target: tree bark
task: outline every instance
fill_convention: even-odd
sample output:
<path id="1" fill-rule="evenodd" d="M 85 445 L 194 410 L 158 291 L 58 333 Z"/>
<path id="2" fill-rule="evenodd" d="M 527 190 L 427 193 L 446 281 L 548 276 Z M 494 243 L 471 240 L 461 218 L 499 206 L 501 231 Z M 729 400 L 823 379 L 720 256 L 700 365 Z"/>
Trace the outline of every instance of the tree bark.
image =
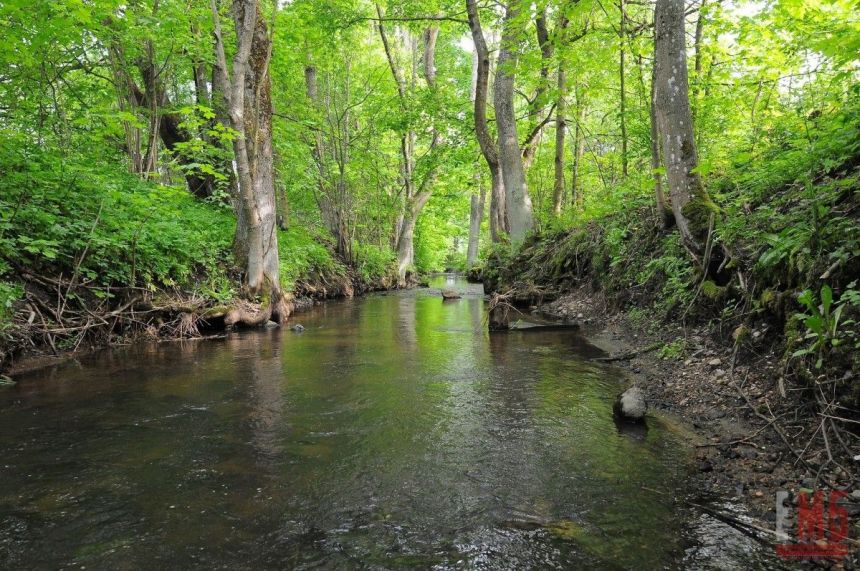
<path id="1" fill-rule="evenodd" d="M 651 157 L 651 161 L 652 171 L 654 179 L 658 221 L 662 228 L 667 229 L 671 227 L 674 223 L 674 216 L 670 205 L 666 198 L 663 186 L 663 181 L 664 177 L 661 171 L 661 140 L 657 120 L 655 100 L 654 96 L 656 83 L 655 78 L 656 66 L 652 67 L 651 94 L 651 100 L 649 106 L 650 115 Z"/>
<path id="2" fill-rule="evenodd" d="M 543 130 L 551 115 L 552 108 L 544 119 L 540 117 L 547 105 L 545 99 L 549 84 L 550 62 L 554 53 L 554 49 L 547 24 L 546 9 L 545 7 L 538 10 L 535 19 L 536 38 L 541 53 L 540 76 L 539 83 L 536 89 L 535 94 L 529 105 L 529 133 L 522 146 L 523 164 L 524 169 L 528 170 L 533 162 L 542 136 Z"/>
<path id="3" fill-rule="evenodd" d="M 575 208 L 581 206 L 583 202 L 582 175 L 582 166 L 585 149 L 585 145 L 584 130 L 581 124 L 584 117 L 585 104 L 582 94 L 576 88 L 576 110 L 575 121 L 574 146 L 571 188 L 571 205 Z"/>
<path id="4" fill-rule="evenodd" d="M 620 16 L 619 39 L 620 46 L 619 55 L 620 107 L 621 149 L 622 174 L 625 179 L 628 175 L 628 138 L 626 122 L 626 90 L 625 73 L 626 41 L 626 17 L 624 0 L 619 0 Z"/>
<path id="5" fill-rule="evenodd" d="M 502 40 L 498 58 L 498 67 L 494 89 L 494 103 L 498 133 L 499 157 L 505 191 L 511 240 L 513 244 L 521 244 L 533 227 L 532 205 L 526 184 L 522 153 L 518 139 L 514 100 L 515 69 L 518 61 L 518 35 L 517 23 L 519 12 L 517 4 L 511 1 L 506 8 Z"/>
<path id="6" fill-rule="evenodd" d="M 240 309 L 230 312 L 225 320 L 228 325 L 240 323 L 251 326 L 265 324 L 270 318 L 280 323 L 287 319 L 291 309 L 281 290 L 279 272 L 273 161 L 271 83 L 268 68 L 271 51 L 271 40 L 258 0 L 235 0 L 233 8 L 237 38 L 237 50 L 233 61 L 232 80 L 228 75 L 217 0 L 210 0 L 215 28 L 216 50 L 221 79 L 229 88 L 224 94 L 232 128 L 241 134 L 233 139 L 235 159 L 237 166 L 242 215 L 246 223 L 237 235 L 236 244 L 243 248 L 245 267 L 244 285 L 249 294 L 263 296 L 261 310 L 253 314 Z"/>
<path id="7" fill-rule="evenodd" d="M 699 8 L 694 37 L 694 82 L 692 88 L 691 115 L 695 127 L 699 104 L 699 96 L 703 82 L 702 73 L 702 47 L 704 32 L 704 21 L 705 9 L 707 5 L 707 0 L 702 0 Z"/>
<path id="8" fill-rule="evenodd" d="M 491 238 L 494 244 L 504 240 L 508 232 L 506 197 L 500 163 L 498 149 L 489 129 L 487 117 L 487 101 L 489 88 L 490 56 L 481 24 L 476 0 L 466 0 L 467 11 L 470 29 L 475 47 L 476 57 L 475 79 L 474 116 L 476 135 L 483 156 L 489 168 L 491 176 L 490 217 L 490 228 Z"/>
<path id="9" fill-rule="evenodd" d="M 565 189 L 565 162 L 566 94 L 567 90 L 566 79 L 566 73 L 561 61 L 558 67 L 557 86 L 558 90 L 556 109 L 556 129 L 555 142 L 553 212 L 556 217 L 561 215 Z"/>
<path id="10" fill-rule="evenodd" d="M 707 262 L 699 259 L 704 250 L 702 245 L 708 231 L 708 220 L 716 210 L 707 193 L 697 172 L 698 160 L 690 107 L 685 37 L 684 0 L 657 0 L 655 11 L 655 75 L 654 102 L 656 110 L 658 132 L 662 141 L 664 162 L 666 166 L 669 195 L 676 224 L 685 247 L 700 265 L 706 266 Z"/>
<path id="11" fill-rule="evenodd" d="M 469 270 L 476 264 L 479 250 L 480 234 L 480 229 L 483 217 L 486 195 L 486 190 L 480 176 L 476 176 L 479 189 L 478 193 L 471 193 L 469 238 L 467 250 L 466 266 Z"/>

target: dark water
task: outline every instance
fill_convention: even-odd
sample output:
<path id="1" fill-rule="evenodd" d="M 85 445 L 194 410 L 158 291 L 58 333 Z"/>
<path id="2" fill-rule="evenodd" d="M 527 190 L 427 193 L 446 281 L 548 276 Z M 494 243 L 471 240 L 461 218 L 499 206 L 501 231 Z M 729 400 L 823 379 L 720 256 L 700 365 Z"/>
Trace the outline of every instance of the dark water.
<path id="1" fill-rule="evenodd" d="M 170 343 L 109 351 L 20 380 L 17 386 L 0 390 L 0 568 L 148 568 L 430 568 L 447 569 L 748 567 L 758 561 L 753 542 L 672 500 L 682 494 L 688 450 L 684 437 L 656 418 L 647 433 L 620 433 L 611 419 L 611 401 L 625 383 L 616 371 L 587 360 L 598 352 L 569 331 L 487 334 L 481 290 L 450 281 L 469 293 L 462 300 L 443 303 L 433 290 L 404 292 L 330 304 L 295 317 L 307 330 L 245 332 L 218 341 Z"/>

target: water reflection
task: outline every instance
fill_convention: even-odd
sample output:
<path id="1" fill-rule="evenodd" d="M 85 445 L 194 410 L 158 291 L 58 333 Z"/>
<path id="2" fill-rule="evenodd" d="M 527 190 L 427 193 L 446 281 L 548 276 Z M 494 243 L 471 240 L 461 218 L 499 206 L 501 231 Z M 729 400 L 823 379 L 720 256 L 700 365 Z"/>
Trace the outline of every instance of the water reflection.
<path id="1" fill-rule="evenodd" d="M 487 334 L 484 302 L 480 289 L 446 276 L 434 282 L 435 289 L 374 296 L 325 305 L 298 317 L 306 331 L 264 331 L 235 334 L 222 341 L 173 343 L 114 350 L 33 376 L 0 393 L 0 451 L 3 455 L 0 500 L 0 564 L 3 568 L 82 566 L 108 568 L 175 567 L 304 568 L 407 567 L 470 568 L 650 568 L 700 563 L 683 536 L 688 515 L 668 495 L 643 494 L 643 487 L 673 491 L 682 484 L 686 454 L 679 438 L 658 422 L 636 437 L 618 433 L 611 416 L 611 401 L 624 382 L 613 371 L 585 359 L 596 351 L 568 331 Z M 461 300 L 442 304 L 438 287 L 458 287 L 466 294 Z"/>

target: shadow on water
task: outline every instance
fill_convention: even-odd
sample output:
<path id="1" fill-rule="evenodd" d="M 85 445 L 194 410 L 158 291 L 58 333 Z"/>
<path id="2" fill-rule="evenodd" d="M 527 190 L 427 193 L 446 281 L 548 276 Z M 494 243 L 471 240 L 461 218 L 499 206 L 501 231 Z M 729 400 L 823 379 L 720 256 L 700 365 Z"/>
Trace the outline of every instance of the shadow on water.
<path id="1" fill-rule="evenodd" d="M 598 351 L 568 330 L 488 335 L 481 288 L 444 275 L 429 288 L 327 304 L 297 317 L 305 332 L 257 331 L 234 334 L 221 341 L 169 343 L 111 350 L 32 376 L 0 392 L 0 564 L 3 568 L 80 566 L 117 569 L 151 567 L 328 568 L 601 568 L 754 567 L 759 557 L 755 544 L 673 502 L 682 489 L 688 452 L 683 437 L 655 419 L 649 430 L 634 434 L 616 429 L 611 414 L 612 399 L 625 382 L 614 369 L 588 361 Z M 439 288 L 458 287 L 465 297 L 443 305 Z"/>

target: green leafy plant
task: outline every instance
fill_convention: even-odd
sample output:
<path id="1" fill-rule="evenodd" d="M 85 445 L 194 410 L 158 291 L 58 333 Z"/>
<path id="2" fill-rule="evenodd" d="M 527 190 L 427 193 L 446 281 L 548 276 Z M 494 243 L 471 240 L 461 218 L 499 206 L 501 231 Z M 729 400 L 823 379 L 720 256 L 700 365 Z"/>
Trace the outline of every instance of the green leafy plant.
<path id="1" fill-rule="evenodd" d="M 844 328 L 855 323 L 853 320 L 841 321 L 844 309 L 860 300 L 860 294 L 854 288 L 857 282 L 852 282 L 842 297 L 841 303 L 834 306 L 833 290 L 827 285 L 823 285 L 817 298 L 810 288 L 803 291 L 798 298 L 798 302 L 805 308 L 806 312 L 796 314 L 797 318 L 802 320 L 807 330 L 804 338 L 810 343 L 806 346 L 793 352 L 792 357 L 815 356 L 815 368 L 820 370 L 829 350 L 839 346 L 854 337 L 854 332 Z"/>

